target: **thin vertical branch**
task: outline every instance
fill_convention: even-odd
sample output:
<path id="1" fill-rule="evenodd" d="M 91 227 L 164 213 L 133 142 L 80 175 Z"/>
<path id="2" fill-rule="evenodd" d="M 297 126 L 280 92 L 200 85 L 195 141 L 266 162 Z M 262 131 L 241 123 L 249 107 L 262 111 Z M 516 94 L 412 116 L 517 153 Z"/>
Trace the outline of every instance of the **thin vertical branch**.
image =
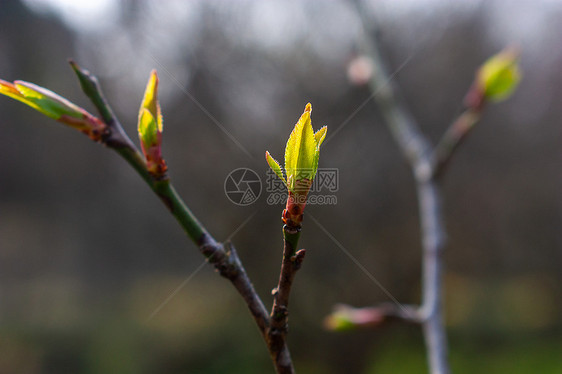
<path id="1" fill-rule="evenodd" d="M 365 29 L 365 52 L 372 59 L 374 70 L 369 83 L 372 91 L 376 93 L 373 97 L 381 111 L 397 144 L 409 163 L 413 173 L 417 189 L 422 242 L 422 306 L 418 312 L 423 329 L 430 371 L 433 374 L 446 374 L 450 373 L 447 355 L 447 340 L 444 325 L 442 309 L 443 300 L 442 295 L 442 255 L 445 239 L 441 207 L 441 198 L 434 172 L 433 150 L 429 142 L 420 130 L 419 126 L 399 97 L 378 50 L 376 42 L 371 36 L 376 34 L 373 23 L 368 23 L 364 18 L 366 13 L 357 0 L 356 4 Z"/>
<path id="2" fill-rule="evenodd" d="M 306 253 L 304 249 L 297 250 L 298 241 L 300 234 L 300 227 L 290 227 L 285 225 L 283 229 L 284 239 L 284 245 L 283 258 L 278 285 L 273 291 L 274 301 L 270 318 L 271 324 L 268 334 L 269 345 L 271 354 L 276 366 L 278 374 L 294 374 L 294 370 L 286 342 L 286 335 L 288 331 L 289 303 L 289 297 L 295 274 L 300 269 Z"/>
<path id="3" fill-rule="evenodd" d="M 420 311 L 425 341 L 428 352 L 429 367 L 432 374 L 449 374 L 447 338 L 444 326 L 442 295 L 443 291 L 443 267 L 442 254 L 445 243 L 445 236 L 441 210 L 441 196 L 439 188 L 435 180 L 432 178 L 425 181 L 417 180 L 417 189 L 419 204 L 423 249 L 422 292 L 422 305 Z"/>

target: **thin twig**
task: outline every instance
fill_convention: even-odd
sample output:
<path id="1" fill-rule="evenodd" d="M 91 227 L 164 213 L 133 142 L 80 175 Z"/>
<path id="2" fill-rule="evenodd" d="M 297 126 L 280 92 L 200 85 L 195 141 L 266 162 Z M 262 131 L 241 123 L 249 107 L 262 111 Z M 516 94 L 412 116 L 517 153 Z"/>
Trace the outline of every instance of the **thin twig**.
<path id="1" fill-rule="evenodd" d="M 433 173 L 435 178 L 439 177 L 443 172 L 450 160 L 454 152 L 466 138 L 480 118 L 483 106 L 476 108 L 468 108 L 451 124 L 435 147 L 433 154 Z"/>
<path id="2" fill-rule="evenodd" d="M 421 321 L 428 354 L 429 369 L 432 374 L 448 374 L 450 370 L 447 357 L 447 342 L 442 313 L 442 253 L 445 241 L 439 190 L 434 176 L 432 147 L 421 131 L 416 121 L 406 108 L 399 96 L 392 82 L 388 82 L 389 77 L 375 41 L 371 36 L 376 34 L 373 22 L 369 24 L 365 18 L 366 13 L 362 8 L 358 0 L 356 3 L 365 29 L 365 51 L 372 60 L 374 69 L 370 82 L 370 87 L 373 92 L 379 92 L 374 98 L 382 113 L 399 147 L 411 166 L 417 187 L 423 251 L 422 294 Z"/>
<path id="3" fill-rule="evenodd" d="M 230 242 L 225 242 L 226 251 L 216 251 L 216 243 L 211 242 L 209 247 L 213 253 L 224 254 L 225 259 L 215 259 L 214 255 L 209 258 L 209 262 L 213 264 L 223 277 L 229 279 L 246 303 L 265 341 L 267 342 L 266 331 L 268 330 L 270 322 L 267 310 L 257 293 L 242 264 L 235 248 Z M 212 239 L 209 235 L 211 241 Z"/>
<path id="4" fill-rule="evenodd" d="M 288 331 L 289 299 L 291 288 L 296 272 L 300 269 L 306 253 L 304 249 L 296 250 L 300 233 L 300 227 L 290 227 L 285 225 L 283 229 L 284 237 L 284 245 L 283 258 L 278 285 L 273 291 L 274 301 L 270 317 L 271 325 L 268 334 L 268 339 L 270 348 L 270 352 L 275 363 L 278 374 L 293 374 L 294 370 L 286 342 L 286 335 Z"/>
<path id="5" fill-rule="evenodd" d="M 335 319 L 337 324 L 337 315 L 349 322 L 349 329 L 355 328 L 378 327 L 384 323 L 390 322 L 396 320 L 412 323 L 420 323 L 422 322 L 418 307 L 411 305 L 399 305 L 389 302 L 385 302 L 376 306 L 357 308 L 344 304 L 335 305 L 333 313 L 327 318 L 325 322 L 328 328 L 334 328 L 333 324 Z"/>
<path id="6" fill-rule="evenodd" d="M 102 92 L 99 84 L 97 78 L 85 70 L 80 68 L 74 61 L 69 61 L 72 67 L 78 77 L 84 92 L 91 100 L 109 128 L 108 133 L 103 136 L 102 141 L 105 145 L 119 153 L 141 176 L 151 189 L 156 193 L 178 221 L 192 240 L 197 244 L 201 246 L 204 235 L 209 235 L 207 231 L 188 208 L 172 186 L 168 178 L 160 179 L 155 179 L 148 171 L 144 159 L 134 144 L 126 134 L 122 126 L 109 105 Z"/>

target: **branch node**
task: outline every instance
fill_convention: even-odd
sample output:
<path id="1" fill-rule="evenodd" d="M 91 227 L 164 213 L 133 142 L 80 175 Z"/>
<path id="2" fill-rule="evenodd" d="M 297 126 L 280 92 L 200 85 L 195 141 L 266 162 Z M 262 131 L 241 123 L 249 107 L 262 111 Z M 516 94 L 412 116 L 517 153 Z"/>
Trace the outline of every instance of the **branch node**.
<path id="1" fill-rule="evenodd" d="M 292 257 L 291 255 L 291 261 L 293 264 L 293 268 L 295 272 L 300 269 L 304 260 L 306 254 L 306 250 L 305 249 L 301 249 L 296 252 Z"/>
<path id="2" fill-rule="evenodd" d="M 294 235 L 300 232 L 301 231 L 301 227 L 300 225 L 296 226 L 284 224 L 283 229 L 287 234 Z"/>

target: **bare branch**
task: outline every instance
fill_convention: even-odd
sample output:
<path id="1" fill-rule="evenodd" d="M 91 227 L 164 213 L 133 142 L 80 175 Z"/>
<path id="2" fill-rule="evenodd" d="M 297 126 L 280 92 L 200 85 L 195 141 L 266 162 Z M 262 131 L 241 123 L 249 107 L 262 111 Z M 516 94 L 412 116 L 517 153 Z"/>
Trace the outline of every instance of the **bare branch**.
<path id="1" fill-rule="evenodd" d="M 300 269 L 306 253 L 304 249 L 296 251 L 299 235 L 300 237 L 300 227 L 292 227 L 285 225 L 283 229 L 284 237 L 284 247 L 282 263 L 278 285 L 272 292 L 274 300 L 270 318 L 271 324 L 268 334 L 270 352 L 277 366 L 277 373 L 289 374 L 294 372 L 289 353 L 286 347 L 286 335 L 288 331 L 289 299 L 291 288 L 296 272 Z"/>
<path id="2" fill-rule="evenodd" d="M 435 178 L 439 177 L 443 172 L 455 151 L 466 138 L 480 118 L 482 107 L 477 108 L 470 108 L 464 111 L 449 127 L 437 145 L 434 149 L 432 160 L 433 164 L 432 170 Z"/>
<path id="3" fill-rule="evenodd" d="M 377 328 L 386 323 L 396 320 L 412 323 L 422 323 L 421 315 L 417 306 L 407 305 L 398 305 L 395 303 L 386 302 L 372 307 L 367 307 L 357 308 L 344 304 L 335 305 L 332 313 L 325 319 L 324 324 L 327 329 L 338 331 L 339 330 L 349 330 L 359 328 Z"/>
<path id="4" fill-rule="evenodd" d="M 442 313 L 442 252 L 445 241 L 440 199 L 440 195 L 434 171 L 433 151 L 429 142 L 420 130 L 419 126 L 398 95 L 396 89 L 390 80 L 387 70 L 378 50 L 377 43 L 370 35 L 375 35 L 374 22 L 370 22 L 365 19 L 366 12 L 361 7 L 360 1 L 356 1 L 358 12 L 361 17 L 365 30 L 365 51 L 371 59 L 375 68 L 370 81 L 370 85 L 375 101 L 379 107 L 400 149 L 410 163 L 417 187 L 422 239 L 422 260 L 423 264 L 422 279 L 422 306 L 420 310 L 420 318 L 423 328 L 430 370 L 431 374 L 448 374 L 450 370 L 447 357 L 447 342 Z"/>
<path id="5" fill-rule="evenodd" d="M 389 73 L 377 47 L 376 41 L 371 36 L 377 33 L 375 22 L 371 22 L 368 28 L 366 20 L 362 20 L 365 28 L 362 48 L 372 61 L 373 69 L 369 83 L 372 92 L 374 93 L 373 98 L 380 110 L 400 149 L 405 157 L 409 162 L 413 170 L 417 172 L 421 168 L 426 168 L 431 167 L 429 163 L 430 147 L 429 143 L 422 133 L 416 121 L 407 108 L 399 94 L 396 86 Z M 365 12 L 359 9 L 359 11 L 364 18 Z M 422 174 L 426 175 L 427 171 Z"/>

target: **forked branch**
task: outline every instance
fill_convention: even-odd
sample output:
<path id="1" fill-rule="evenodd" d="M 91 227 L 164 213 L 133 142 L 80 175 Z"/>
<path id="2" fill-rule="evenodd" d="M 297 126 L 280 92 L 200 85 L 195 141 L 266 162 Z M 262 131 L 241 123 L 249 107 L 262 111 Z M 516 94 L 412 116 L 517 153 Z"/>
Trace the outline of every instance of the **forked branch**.
<path id="1" fill-rule="evenodd" d="M 168 177 L 156 178 L 147 171 L 145 163 L 141 154 L 124 132 L 120 123 L 113 113 L 103 94 L 96 78 L 87 71 L 82 69 L 75 63 L 71 62 L 72 67 L 78 76 L 83 90 L 96 107 L 109 129 L 102 139 L 102 143 L 118 152 L 139 174 L 160 199 L 173 215 L 189 237 L 198 245 L 200 251 L 222 276 L 229 280 L 244 300 L 260 331 L 268 347 L 278 373 L 294 373 L 293 365 L 285 337 L 286 331 L 286 323 L 276 318 L 272 324 L 269 314 L 251 282 L 243 266 L 233 245 L 229 242 L 223 244 L 216 241 L 188 208 L 173 187 Z M 280 291 L 275 299 L 274 310 L 286 310 L 292 277 L 305 254 L 303 250 L 296 261 L 283 262 L 283 267 L 282 274 L 283 281 L 278 288 Z M 291 248 L 286 244 L 285 248 Z M 287 279 L 287 274 L 291 274 Z"/>

